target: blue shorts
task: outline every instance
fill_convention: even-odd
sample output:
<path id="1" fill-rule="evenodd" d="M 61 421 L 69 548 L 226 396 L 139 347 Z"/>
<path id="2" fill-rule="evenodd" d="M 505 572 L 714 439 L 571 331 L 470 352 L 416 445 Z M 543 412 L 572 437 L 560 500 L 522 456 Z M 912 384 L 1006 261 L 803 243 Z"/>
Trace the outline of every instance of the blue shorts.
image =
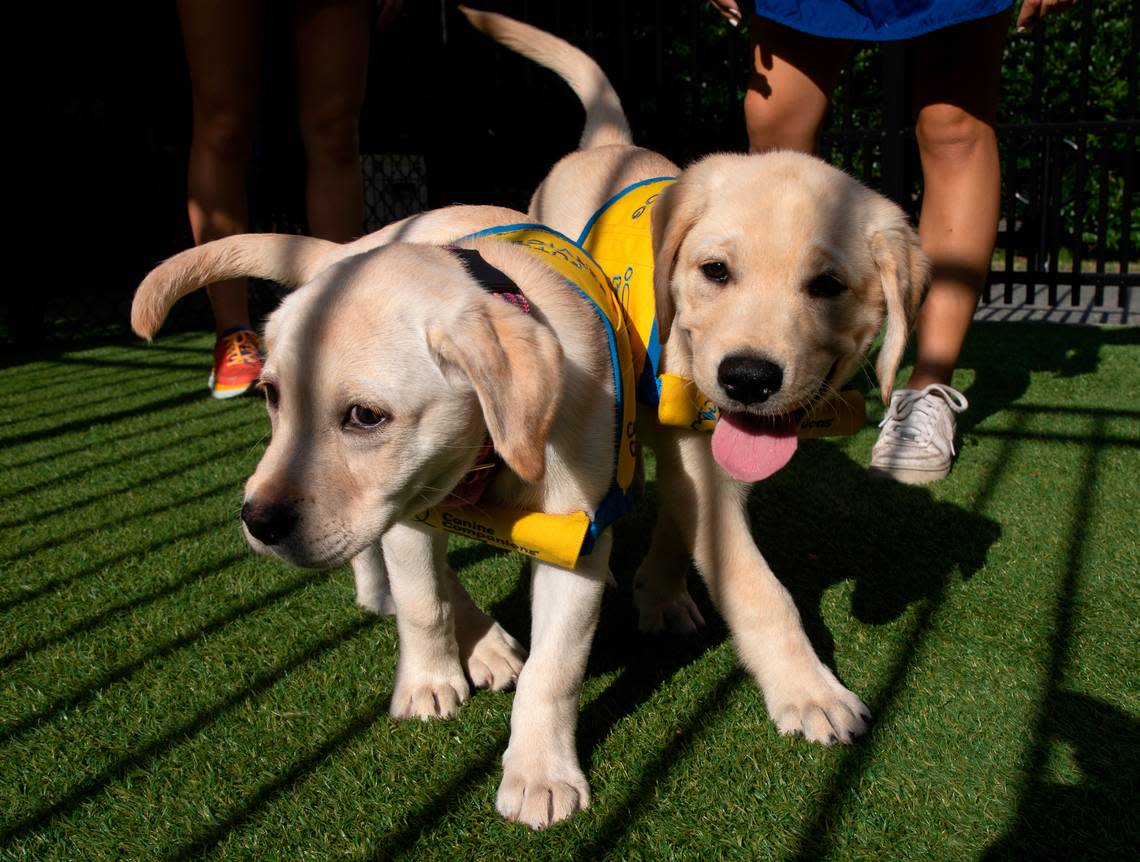
<path id="1" fill-rule="evenodd" d="M 893 41 L 913 38 L 957 24 L 989 17 L 1010 8 L 1013 0 L 899 0 L 895 2 L 880 0 L 755 0 L 756 15 L 812 35 L 829 38 L 871 41 Z"/>

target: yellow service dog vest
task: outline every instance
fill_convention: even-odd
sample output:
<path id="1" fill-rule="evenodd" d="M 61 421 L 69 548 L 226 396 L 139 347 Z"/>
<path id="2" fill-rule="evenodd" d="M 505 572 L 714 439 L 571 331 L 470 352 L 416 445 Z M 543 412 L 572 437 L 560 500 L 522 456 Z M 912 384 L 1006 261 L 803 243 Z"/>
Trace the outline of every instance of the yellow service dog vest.
<path id="1" fill-rule="evenodd" d="M 567 568 L 574 568 L 579 557 L 590 553 L 598 536 L 630 508 L 630 490 L 636 466 L 636 405 L 630 329 L 621 305 L 609 287 L 609 280 L 591 256 L 566 236 L 538 224 L 517 224 L 487 229 L 462 238 L 466 240 L 489 237 L 512 243 L 535 254 L 570 283 L 592 307 L 605 329 L 615 391 L 614 418 L 615 476 L 606 496 L 594 513 L 580 512 L 562 515 L 504 509 L 483 503 L 461 508 L 438 506 L 419 515 L 417 520 L 437 528 L 540 559 Z M 476 465 L 477 470 L 492 465 Z"/>

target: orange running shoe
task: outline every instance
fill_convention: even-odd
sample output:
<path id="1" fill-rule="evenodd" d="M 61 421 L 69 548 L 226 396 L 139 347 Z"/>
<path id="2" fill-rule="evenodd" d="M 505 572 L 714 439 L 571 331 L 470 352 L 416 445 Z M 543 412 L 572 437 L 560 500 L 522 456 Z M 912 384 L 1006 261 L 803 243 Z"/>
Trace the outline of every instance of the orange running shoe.
<path id="1" fill-rule="evenodd" d="M 238 326 L 226 330 L 218 336 L 213 353 L 213 367 L 208 384 L 212 396 L 217 399 L 225 399 L 243 395 L 252 390 L 260 376 L 262 361 L 258 336 L 252 329 L 246 326 Z"/>

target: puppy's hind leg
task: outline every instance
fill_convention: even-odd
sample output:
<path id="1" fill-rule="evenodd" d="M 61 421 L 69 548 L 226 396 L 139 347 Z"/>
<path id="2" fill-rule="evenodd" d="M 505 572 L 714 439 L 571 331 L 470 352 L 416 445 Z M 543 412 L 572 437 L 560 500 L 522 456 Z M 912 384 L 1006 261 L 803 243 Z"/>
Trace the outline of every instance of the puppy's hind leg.
<path id="1" fill-rule="evenodd" d="M 691 553 L 675 523 L 670 500 L 666 499 L 661 505 L 648 553 L 638 569 L 634 581 L 634 602 L 638 611 L 640 631 L 647 633 L 667 631 L 674 634 L 691 634 L 706 623 L 688 591 L 687 582 Z"/>
<path id="2" fill-rule="evenodd" d="M 526 657 L 526 649 L 475 604 L 450 567 L 445 565 L 442 575 L 443 588 L 451 602 L 455 621 L 455 635 L 460 660 L 473 686 L 497 691 L 510 689 L 517 680 Z M 361 608 L 381 616 L 396 615 L 396 606 L 391 593 L 388 574 L 380 545 L 368 548 L 351 560 L 355 585 L 355 602 Z"/>
<path id="3" fill-rule="evenodd" d="M 459 658 L 452 596 L 446 580 L 446 534 L 407 524 L 396 524 L 383 536 L 382 545 L 396 611 L 399 650 L 390 713 L 394 718 L 418 718 L 422 720 L 453 717 L 471 692 Z"/>
<path id="4" fill-rule="evenodd" d="M 455 633 L 460 659 L 472 684 L 477 688 L 486 688 L 497 691 L 510 689 L 516 682 L 526 659 L 526 649 L 495 621 L 475 604 L 450 567 L 446 567 L 445 580 L 455 613 Z"/>
<path id="5" fill-rule="evenodd" d="M 533 562 L 532 640 L 530 656 L 520 675 L 511 718 L 511 738 L 503 759 L 503 777 L 497 793 L 496 808 L 507 820 L 520 821 L 539 830 L 588 807 L 591 792 L 578 760 L 575 741 L 579 697 L 607 577 L 611 537 L 608 530 L 599 539 L 593 553 L 580 561 L 577 571 L 561 569 L 539 561 Z"/>

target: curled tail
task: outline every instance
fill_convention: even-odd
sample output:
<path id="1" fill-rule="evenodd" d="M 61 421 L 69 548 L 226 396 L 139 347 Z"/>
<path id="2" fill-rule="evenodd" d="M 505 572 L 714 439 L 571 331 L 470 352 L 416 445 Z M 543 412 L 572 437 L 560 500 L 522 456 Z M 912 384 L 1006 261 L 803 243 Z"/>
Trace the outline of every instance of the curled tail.
<path id="1" fill-rule="evenodd" d="M 586 110 L 586 120 L 579 145 L 580 150 L 609 145 L 632 145 L 632 135 L 618 95 L 599 65 L 582 51 L 550 33 L 500 14 L 459 6 L 460 10 L 476 29 L 503 45 L 554 72 L 569 85 Z"/>
<path id="2" fill-rule="evenodd" d="M 148 339 L 152 338 L 177 300 L 196 290 L 215 283 L 235 278 L 252 277 L 271 280 L 292 288 L 309 281 L 326 266 L 342 247 L 330 242 L 303 236 L 268 234 L 245 234 L 222 238 L 182 252 L 163 262 L 148 274 L 135 293 L 131 311 L 131 326 L 137 334 Z"/>

